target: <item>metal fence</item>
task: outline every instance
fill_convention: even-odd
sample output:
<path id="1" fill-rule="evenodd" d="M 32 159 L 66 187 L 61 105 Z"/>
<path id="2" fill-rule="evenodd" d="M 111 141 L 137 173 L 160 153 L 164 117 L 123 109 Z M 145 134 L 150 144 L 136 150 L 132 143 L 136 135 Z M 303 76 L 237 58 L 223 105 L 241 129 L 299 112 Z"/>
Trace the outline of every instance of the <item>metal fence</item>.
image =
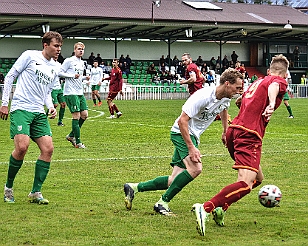
<path id="1" fill-rule="evenodd" d="M 187 99 L 189 95 L 186 86 L 172 85 L 168 86 L 166 85 L 162 86 L 144 85 L 134 85 L 126 84 L 123 88 L 123 96 L 118 95 L 116 99 L 119 100 L 154 100 L 177 99 Z M 291 98 L 308 98 L 308 85 L 291 84 L 289 87 L 289 93 Z M 100 94 L 102 98 L 107 98 L 109 90 L 107 85 L 103 85 L 100 89 Z M 91 99 L 91 86 L 84 84 L 84 94 L 87 99 Z M 2 98 L 3 84 L 0 84 L 0 99 Z M 15 89 L 15 84 L 12 89 L 11 98 Z"/>

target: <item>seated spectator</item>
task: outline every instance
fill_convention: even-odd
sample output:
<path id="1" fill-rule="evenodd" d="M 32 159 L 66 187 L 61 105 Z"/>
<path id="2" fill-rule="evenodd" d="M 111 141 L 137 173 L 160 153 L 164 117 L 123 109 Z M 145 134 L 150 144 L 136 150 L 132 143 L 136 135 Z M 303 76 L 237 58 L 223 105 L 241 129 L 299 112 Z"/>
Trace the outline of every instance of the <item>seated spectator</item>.
<path id="1" fill-rule="evenodd" d="M 159 70 L 162 72 L 166 72 L 166 64 L 165 63 L 161 63 Z"/>
<path id="2" fill-rule="evenodd" d="M 250 82 L 252 83 L 258 79 L 258 77 L 255 73 L 251 78 Z"/>
<path id="3" fill-rule="evenodd" d="M 184 77 L 185 73 L 185 68 L 182 63 L 183 62 L 179 62 L 179 64 L 177 68 L 176 73 L 177 74 L 182 78 Z"/>
<path id="4" fill-rule="evenodd" d="M 122 63 L 122 67 L 121 71 L 122 69 L 122 74 L 124 74 L 128 75 L 130 72 L 130 68 L 125 60 L 123 64 Z"/>
<path id="5" fill-rule="evenodd" d="M 5 78 L 3 74 L 4 73 L 0 73 L 0 84 L 3 84 L 4 82 L 4 78 Z"/>
<path id="6" fill-rule="evenodd" d="M 210 70 L 207 76 L 207 81 L 205 82 L 207 82 L 210 87 L 212 83 L 213 83 L 213 85 L 215 80 L 213 71 Z"/>
<path id="7" fill-rule="evenodd" d="M 93 66 L 93 65 L 95 58 L 94 54 L 92 51 L 88 59 L 88 64 L 92 66 Z"/>
<path id="8" fill-rule="evenodd" d="M 170 77 L 169 78 L 168 73 L 165 71 L 162 71 L 162 73 L 160 77 L 160 82 L 163 86 L 165 82 L 166 83 L 169 85 L 170 85 L 170 79 L 169 81 Z"/>
<path id="9" fill-rule="evenodd" d="M 155 64 L 153 63 L 148 67 L 147 72 L 147 74 L 157 75 L 157 71 L 155 67 Z"/>

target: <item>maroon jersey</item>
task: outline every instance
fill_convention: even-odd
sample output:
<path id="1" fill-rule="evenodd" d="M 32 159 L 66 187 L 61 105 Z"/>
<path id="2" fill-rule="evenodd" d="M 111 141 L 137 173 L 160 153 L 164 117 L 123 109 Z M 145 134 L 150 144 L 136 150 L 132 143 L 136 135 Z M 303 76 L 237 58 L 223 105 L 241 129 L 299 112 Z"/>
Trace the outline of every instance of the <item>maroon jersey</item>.
<path id="1" fill-rule="evenodd" d="M 196 82 L 191 84 L 188 84 L 188 87 L 190 95 L 191 95 L 196 91 L 202 88 L 203 86 L 204 78 L 201 72 L 198 68 L 196 64 L 192 63 L 188 65 L 185 72 L 185 78 L 186 80 L 190 78 L 190 73 L 193 72 L 196 74 Z"/>
<path id="2" fill-rule="evenodd" d="M 242 100 L 239 113 L 234 119 L 231 124 L 230 127 L 240 128 L 246 131 L 252 132 L 258 136 L 262 140 L 265 133 L 265 129 L 268 123 L 268 121 L 266 117 L 262 115 L 262 114 L 269 103 L 268 94 L 268 88 L 271 83 L 275 82 L 279 83 L 279 92 L 276 98 L 275 110 L 278 108 L 282 101 L 283 97 L 287 90 L 287 84 L 286 80 L 278 76 L 268 76 L 259 79 L 250 85 L 246 92 L 242 96 Z"/>
<path id="3" fill-rule="evenodd" d="M 109 81 L 110 79 L 109 90 L 111 92 L 118 92 L 122 90 L 122 86 L 123 82 L 122 77 L 122 73 L 120 69 L 121 68 L 112 68 L 110 76 L 108 79 Z"/>

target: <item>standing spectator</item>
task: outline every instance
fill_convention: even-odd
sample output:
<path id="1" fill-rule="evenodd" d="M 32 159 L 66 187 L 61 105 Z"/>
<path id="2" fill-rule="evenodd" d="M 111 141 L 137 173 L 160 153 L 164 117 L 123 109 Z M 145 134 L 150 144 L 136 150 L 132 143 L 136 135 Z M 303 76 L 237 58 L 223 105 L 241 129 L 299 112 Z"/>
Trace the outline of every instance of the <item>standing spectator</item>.
<path id="1" fill-rule="evenodd" d="M 210 70 L 215 70 L 216 66 L 216 61 L 214 57 L 213 56 L 210 60 Z"/>
<path id="2" fill-rule="evenodd" d="M 220 79 L 220 86 L 208 88 L 203 88 L 195 92 L 186 102 L 183 106 L 181 115 L 176 119 L 171 129 L 171 140 L 174 145 L 174 153 L 170 164 L 172 167 L 172 172 L 170 176 L 159 176 L 151 180 L 145 182 L 135 183 L 125 183 L 124 188 L 126 209 L 131 210 L 134 197 L 137 192 L 141 192 L 159 190 L 166 190 L 159 200 L 153 207 L 156 212 L 166 216 L 175 216 L 169 207 L 169 203 L 181 190 L 198 176 L 202 170 L 201 154 L 198 148 L 201 134 L 207 129 L 214 120 L 217 114 L 221 114 L 223 130 L 222 137 L 221 137 L 223 144 L 226 144 L 225 134 L 228 126 L 227 118 L 228 114 L 227 112 L 232 96 L 240 91 L 242 82 L 242 76 L 237 70 L 231 69 L 224 72 Z"/>
<path id="3" fill-rule="evenodd" d="M 82 57 L 84 53 L 85 45 L 81 42 L 77 42 L 74 46 L 74 56 L 65 59 L 61 67 L 59 75 L 60 76 L 65 78 L 64 88 L 64 92 L 65 100 L 70 111 L 72 115 L 72 130 L 66 137 L 67 140 L 72 143 L 75 148 L 80 148 L 84 149 L 85 145 L 81 142 L 80 135 L 80 131 L 83 124 L 88 116 L 88 107 L 83 92 L 83 85 L 82 83 L 84 79 L 89 80 L 89 76 L 83 76 L 85 68 L 84 63 Z"/>
<path id="4" fill-rule="evenodd" d="M 98 66 L 98 61 L 94 59 L 93 66 L 90 71 L 90 75 L 89 82 L 91 85 L 92 96 L 93 104 L 94 107 L 99 106 L 103 105 L 102 104 L 99 92 L 100 90 L 101 83 L 103 78 L 103 72 L 102 68 Z M 96 99 L 98 100 L 98 104 L 96 104 Z"/>
<path id="5" fill-rule="evenodd" d="M 129 67 L 131 66 L 132 62 L 132 61 L 130 57 L 128 53 L 126 57 L 126 62 Z"/>
<path id="6" fill-rule="evenodd" d="M 205 235 L 205 224 L 212 212 L 214 220 L 219 226 L 224 226 L 224 218 L 226 211 L 231 205 L 250 193 L 252 189 L 260 185 L 264 177 L 260 164 L 262 143 L 266 128 L 273 113 L 277 109 L 281 103 L 284 95 L 287 90 L 287 83 L 285 79 L 287 75 L 287 71 L 289 64 L 287 58 L 282 55 L 278 55 L 273 58 L 269 70 L 269 75 L 253 83 L 243 95 L 237 101 L 237 105 L 241 107 L 238 114 L 233 120 L 226 133 L 226 145 L 231 156 L 235 163 L 232 168 L 238 171 L 237 182 L 224 187 L 222 190 L 209 200 L 202 204 L 197 203 L 192 206 L 197 220 L 197 228 L 199 233 L 203 236 Z"/>
<path id="7" fill-rule="evenodd" d="M 294 62 L 294 66 L 296 67 L 299 67 L 299 59 L 300 51 L 298 46 L 297 45 L 293 51 Z"/>
<path id="8" fill-rule="evenodd" d="M 200 70 L 195 63 L 192 62 L 192 59 L 189 53 L 184 53 L 182 56 L 182 60 L 183 64 L 186 68 L 185 73 L 185 79 L 180 80 L 180 84 L 188 84 L 188 89 L 191 96 L 195 91 L 196 91 L 202 88 L 203 84 L 203 83 L 205 80 Z"/>
<path id="9" fill-rule="evenodd" d="M 62 122 L 64 117 L 66 104 L 63 94 L 62 86 L 61 85 L 61 81 L 59 77 L 60 76 L 57 76 L 55 84 L 51 93 L 53 104 L 55 109 L 60 104 L 59 116 L 57 125 L 60 126 L 64 126 L 63 122 Z M 62 64 L 56 61 L 58 74 L 59 72 Z"/>
<path id="10" fill-rule="evenodd" d="M 301 78 L 301 85 L 306 85 L 307 83 L 307 79 L 305 74 L 303 74 Z"/>
<path id="11" fill-rule="evenodd" d="M 165 64 L 166 63 L 166 59 L 165 58 L 163 54 L 159 61 L 159 63 L 160 67 L 163 63 Z"/>
<path id="12" fill-rule="evenodd" d="M 176 71 L 179 64 L 180 61 L 179 60 L 176 55 L 175 55 L 173 59 L 172 64 L 175 68 Z"/>
<path id="13" fill-rule="evenodd" d="M 201 54 L 197 59 L 196 61 L 196 65 L 200 67 L 202 67 L 204 62 L 203 61 L 202 56 L 201 58 Z"/>
<path id="14" fill-rule="evenodd" d="M 177 68 L 176 73 L 177 74 L 182 78 L 185 76 L 185 68 L 182 62 L 179 62 L 179 64 Z"/>
<path id="15" fill-rule="evenodd" d="M 14 80 L 18 77 L 14 94 L 11 102 L 10 117 L 10 133 L 11 137 L 14 141 L 15 148 L 10 156 L 6 183 L 4 187 L 4 202 L 11 203 L 15 202 L 13 191 L 13 185 L 15 178 L 23 163 L 24 158 L 27 152 L 31 139 L 36 143 L 40 150 L 40 154 L 36 162 L 34 178 L 32 189 L 28 196 L 30 203 L 47 204 L 50 202 L 42 196 L 41 189 L 49 171 L 51 159 L 54 148 L 52 140 L 52 135 L 49 123 L 45 112 L 44 105 L 48 108 L 48 113 L 50 118 L 55 118 L 57 112 L 53 105 L 51 97 L 51 92 L 57 76 L 57 67 L 55 61 L 60 53 L 62 44 L 62 36 L 56 32 L 46 32 L 42 39 L 43 51 L 32 50 L 28 50 L 22 53 L 10 70 L 5 78 L 4 89 L 2 97 L 2 105 L 0 108 L 0 116 L 3 120 L 7 120 L 9 112 L 8 113 L 9 98 Z"/>
<path id="16" fill-rule="evenodd" d="M 161 71 L 159 72 L 166 72 L 166 64 L 165 63 L 161 63 L 160 66 L 159 70 Z"/>
<path id="17" fill-rule="evenodd" d="M 96 58 L 94 59 L 97 60 L 98 64 L 101 64 L 102 63 L 102 59 L 99 53 L 98 53 Z"/>
<path id="18" fill-rule="evenodd" d="M 93 66 L 93 65 L 95 58 L 94 54 L 92 51 L 88 59 L 88 64 L 92 66 Z"/>
<path id="19" fill-rule="evenodd" d="M 229 66 L 229 61 L 227 57 L 227 55 L 225 55 L 222 61 L 222 71 L 223 73 L 225 69 L 226 70 Z"/>
<path id="20" fill-rule="evenodd" d="M 231 55 L 231 59 L 234 65 L 235 63 L 236 65 L 237 59 L 238 61 L 238 56 L 235 52 L 234 50 L 233 53 Z"/>
<path id="21" fill-rule="evenodd" d="M 221 61 L 220 56 L 218 56 L 216 61 L 216 65 L 215 72 L 220 74 L 221 66 Z"/>
<path id="22" fill-rule="evenodd" d="M 113 101 L 118 94 L 119 92 L 123 97 L 122 86 L 123 82 L 122 77 L 122 73 L 119 67 L 118 68 L 119 63 L 118 59 L 113 59 L 113 67 L 111 71 L 110 77 L 102 79 L 105 80 L 110 80 L 108 97 L 107 98 L 107 102 L 110 114 L 108 118 L 112 119 L 115 118 L 114 112 L 115 110 L 117 118 L 119 118 L 122 114 L 119 110 L 116 105 Z"/>
<path id="23" fill-rule="evenodd" d="M 119 61 L 119 65 L 121 62 L 123 65 L 124 61 L 126 61 L 126 59 L 122 53 L 121 55 L 118 61 Z"/>

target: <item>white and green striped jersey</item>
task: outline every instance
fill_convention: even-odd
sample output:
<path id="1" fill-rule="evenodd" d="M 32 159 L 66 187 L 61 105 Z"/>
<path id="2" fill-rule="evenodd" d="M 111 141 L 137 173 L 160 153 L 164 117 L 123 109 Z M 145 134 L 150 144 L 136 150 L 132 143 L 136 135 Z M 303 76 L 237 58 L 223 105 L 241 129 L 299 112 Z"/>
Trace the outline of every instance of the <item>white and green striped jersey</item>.
<path id="1" fill-rule="evenodd" d="M 83 75 L 85 67 L 84 62 L 81 58 L 77 58 L 76 56 L 71 56 L 73 57 L 66 58 L 63 63 L 60 70 L 59 76 L 65 78 L 65 81 L 63 90 L 63 94 L 66 95 L 83 95 L 83 83 L 82 83 L 85 78 Z M 75 74 L 79 74 L 81 76 L 77 79 L 75 79 Z"/>
<path id="2" fill-rule="evenodd" d="M 3 101 L 2 105 L 5 105 L 8 101 L 14 79 L 17 77 L 16 87 L 11 104 L 11 112 L 19 109 L 28 111 L 29 112 L 36 112 L 45 113 L 44 107 L 45 103 L 48 108 L 53 106 L 50 94 L 54 85 L 57 72 L 56 62 L 52 59 L 48 60 L 43 56 L 42 51 L 34 50 L 28 50 L 22 53 L 10 70 L 5 79 L 5 88 L 3 96 Z"/>
<path id="3" fill-rule="evenodd" d="M 215 94 L 216 92 L 216 87 L 205 87 L 198 90 L 190 96 L 183 106 L 182 111 L 186 113 L 190 118 L 188 125 L 190 135 L 194 135 L 198 140 L 199 143 L 200 137 L 202 133 L 206 130 L 215 119 L 217 114 L 218 114 L 224 110 L 229 108 L 231 99 L 227 98 L 223 98 L 220 100 L 217 99 Z M 175 121 L 173 127 L 172 125 L 171 131 L 175 132 L 180 133 L 180 129 L 178 124 L 179 116 Z"/>

